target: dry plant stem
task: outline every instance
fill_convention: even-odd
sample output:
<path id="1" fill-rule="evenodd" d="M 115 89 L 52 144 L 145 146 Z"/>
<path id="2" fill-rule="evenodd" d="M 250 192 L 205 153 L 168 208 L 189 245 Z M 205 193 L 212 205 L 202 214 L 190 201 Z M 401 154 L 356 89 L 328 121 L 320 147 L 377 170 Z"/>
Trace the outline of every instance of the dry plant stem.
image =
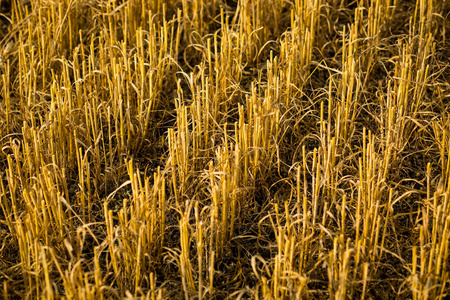
<path id="1" fill-rule="evenodd" d="M 449 1 L 427 0 L 404 1 L 392 0 L 325 1 L 321 0 L 147 1 L 0 0 L 0 277 L 3 298 L 90 299 L 282 299 L 353 298 L 447 299 L 450 282 L 449 249 L 450 233 L 450 88 L 447 56 L 450 45 Z"/>

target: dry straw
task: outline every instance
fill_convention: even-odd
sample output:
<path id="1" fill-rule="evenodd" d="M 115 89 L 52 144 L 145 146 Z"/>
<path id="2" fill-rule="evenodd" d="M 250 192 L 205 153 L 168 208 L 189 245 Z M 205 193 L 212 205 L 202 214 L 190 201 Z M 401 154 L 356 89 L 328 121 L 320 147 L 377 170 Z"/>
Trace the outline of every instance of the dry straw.
<path id="1" fill-rule="evenodd" d="M 445 299 L 448 295 L 450 280 L 450 143 L 448 50 L 450 46 L 450 2 L 434 0 L 401 1 L 393 0 L 324 0 L 302 1 L 258 0 L 210 1 L 74 0 L 52 1 L 0 0 L 0 286 L 4 299 L 235 299 L 380 299 Z"/>

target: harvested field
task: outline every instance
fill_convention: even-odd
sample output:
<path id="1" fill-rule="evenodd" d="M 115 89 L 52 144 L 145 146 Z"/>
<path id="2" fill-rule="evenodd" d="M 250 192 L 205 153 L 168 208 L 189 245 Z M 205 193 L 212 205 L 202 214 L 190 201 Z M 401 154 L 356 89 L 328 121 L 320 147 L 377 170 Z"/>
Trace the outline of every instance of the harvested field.
<path id="1" fill-rule="evenodd" d="M 364 299 L 450 299 L 450 1 L 446 0 L 105 0 L 0 0 L 0 299 Z"/>

